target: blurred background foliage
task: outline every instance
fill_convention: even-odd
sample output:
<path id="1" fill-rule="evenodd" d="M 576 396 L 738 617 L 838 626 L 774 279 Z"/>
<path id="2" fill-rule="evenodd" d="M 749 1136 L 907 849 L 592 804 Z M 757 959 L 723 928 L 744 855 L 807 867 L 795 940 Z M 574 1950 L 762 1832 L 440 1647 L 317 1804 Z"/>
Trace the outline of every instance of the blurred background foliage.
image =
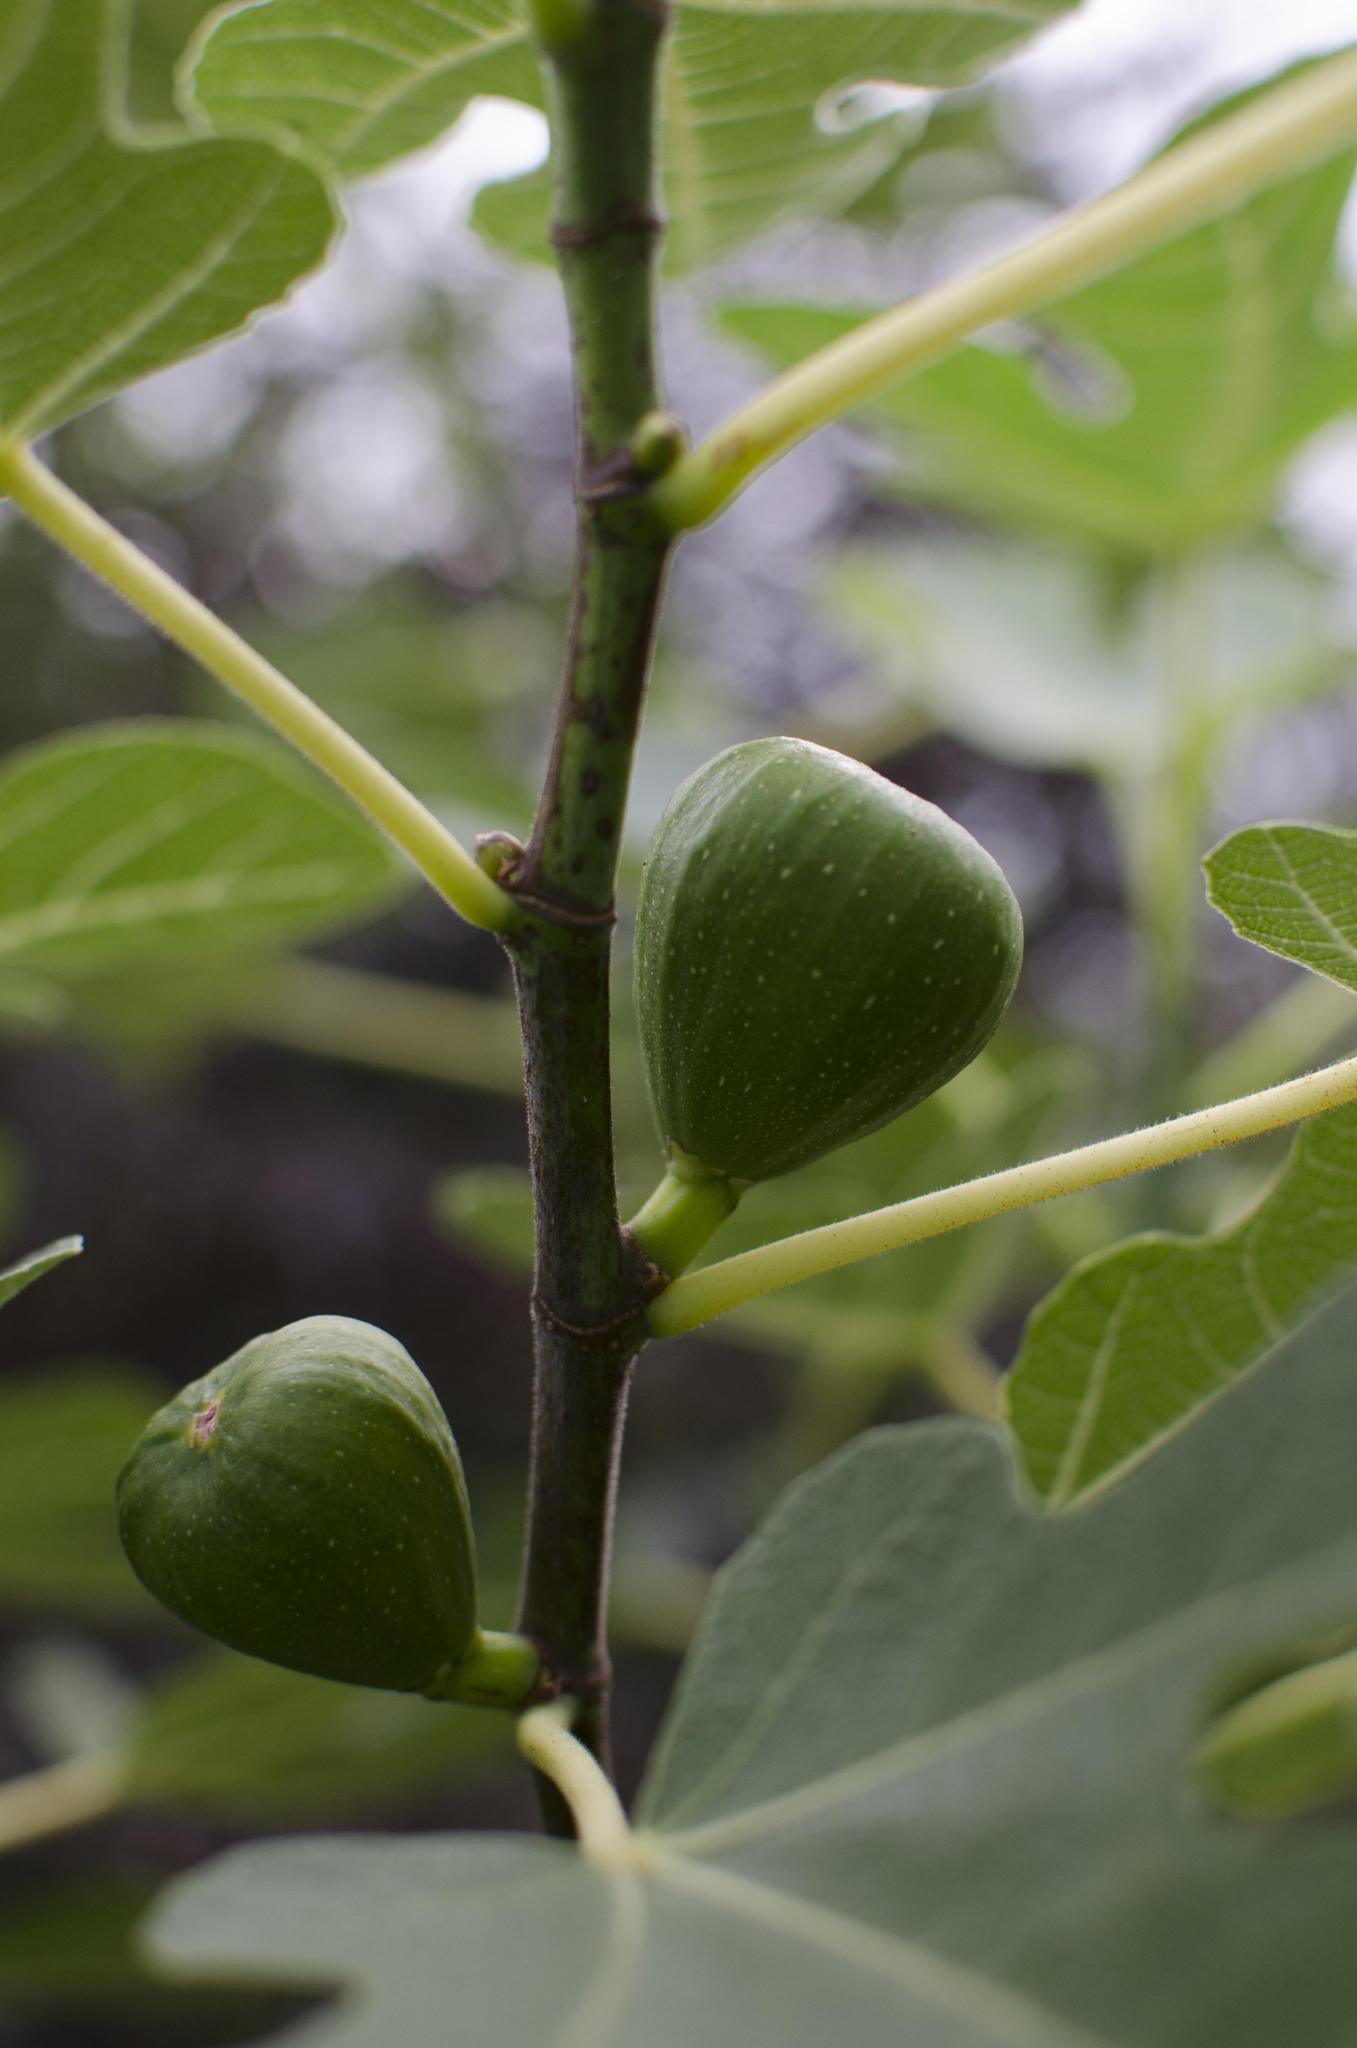
<path id="1" fill-rule="evenodd" d="M 1205 909 L 1197 863 L 1224 830 L 1275 813 L 1355 820 L 1356 343 L 1344 233 L 1352 160 L 1298 178 L 1015 330 L 992 333 L 790 459 L 680 556 L 629 825 L 628 876 L 674 783 L 732 739 L 782 729 L 848 748 L 952 811 L 998 856 L 1022 898 L 1030 939 L 1019 1003 L 992 1053 L 904 1122 L 749 1198 L 716 1247 L 729 1250 L 1296 1072 L 1345 1038 L 1344 997 L 1232 938 Z M 252 2040 L 282 2009 L 171 1992 L 142 1977 L 130 1931 L 155 1885 L 233 1835 L 294 1825 L 531 1825 L 530 1797 L 496 1718 L 323 1685 L 204 1647 L 151 1605 L 120 1558 L 111 1511 L 112 1478 L 149 1408 L 256 1332 L 320 1310 L 370 1318 L 407 1342 L 447 1402 L 468 1466 L 494 1623 L 510 1619 L 527 1419 L 529 1216 L 512 1007 L 496 948 L 384 869 L 281 929 L 218 930 L 207 949 L 172 922 L 134 962 L 0 945 L 0 1226 L 7 1255 L 79 1228 L 89 1252 L 6 1310 L 0 1356 L 0 2044 Z M 338 262 L 253 333 L 98 410 L 62 435 L 67 477 L 333 711 L 462 831 L 525 828 L 542 762 L 569 582 L 571 437 L 564 325 L 539 245 L 542 178 L 487 184 L 541 148 L 529 115 L 479 107 L 450 142 L 357 188 Z M 637 1382 L 615 1595 L 622 1773 L 634 1780 L 708 1580 L 780 1482 L 869 1421 L 951 1405 L 984 1414 L 1029 1306 L 1070 1260 L 1149 1220 L 1200 1229 L 1229 1216 L 1276 1160 L 1265 1147 L 829 1276 L 646 1357 Z M 852 172 L 672 289 L 664 321 L 674 396 L 698 426 L 863 310 L 944 276 L 1129 168 L 1197 110 L 1306 49 L 1305 6 L 1270 50 L 1238 48 L 1220 8 L 1179 9 L 1154 37 L 1113 0 L 1092 0 L 1094 29 L 1062 30 L 979 91 L 865 96 Z M 0 509 L 1 774 L 54 774 L 51 737 L 115 718 L 209 718 L 230 755 L 236 715 L 176 653 Z M 172 120 L 172 62 L 205 11 L 199 0 L 138 0 L 130 95 L 141 119 Z M 639 1202 L 660 1164 L 639 1080 L 623 963 L 617 1006 L 619 1125 L 625 1192 Z"/>

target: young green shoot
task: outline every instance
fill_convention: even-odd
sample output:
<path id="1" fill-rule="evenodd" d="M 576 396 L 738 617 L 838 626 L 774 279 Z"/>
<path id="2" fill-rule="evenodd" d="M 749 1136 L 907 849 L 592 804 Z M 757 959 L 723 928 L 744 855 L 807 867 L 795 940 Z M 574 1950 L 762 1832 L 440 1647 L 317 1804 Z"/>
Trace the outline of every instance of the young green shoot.
<path id="1" fill-rule="evenodd" d="M 979 329 L 999 321 L 1021 318 L 1218 214 L 1268 184 L 1309 167 L 1357 137 L 1357 49 L 1337 55 L 1189 140 L 1110 193 L 1067 212 L 1054 226 L 1003 257 L 878 315 L 787 371 L 718 426 L 654 486 L 653 500 L 676 532 L 712 519 L 754 475 L 815 431 L 941 357 Z"/>
<path id="2" fill-rule="evenodd" d="M 399 847 L 436 890 L 467 922 L 495 933 L 507 929 L 517 916 L 513 903 L 424 804 L 332 718 L 35 459 L 27 448 L 0 445 L 0 495 L 8 494 L 32 522 L 227 687 L 348 796 Z"/>
<path id="3" fill-rule="evenodd" d="M 718 1262 L 674 1281 L 651 1304 L 647 1319 L 653 1336 L 675 1336 L 782 1287 L 984 1220 L 1204 1154 L 1289 1125 L 1357 1100 L 1357 1056 L 1302 1077 L 1245 1097 L 785 1238 Z"/>

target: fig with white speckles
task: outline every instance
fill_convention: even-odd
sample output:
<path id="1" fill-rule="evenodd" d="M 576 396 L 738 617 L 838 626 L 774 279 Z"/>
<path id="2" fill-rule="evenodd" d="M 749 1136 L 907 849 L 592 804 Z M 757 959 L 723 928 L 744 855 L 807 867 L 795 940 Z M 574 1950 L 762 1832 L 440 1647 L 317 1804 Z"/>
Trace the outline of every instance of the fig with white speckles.
<path id="1" fill-rule="evenodd" d="M 173 1613 L 243 1652 L 313 1675 L 395 1690 L 428 1689 L 477 1636 L 474 1546 L 460 1459 L 435 1391 L 400 1343 L 370 1324 L 320 1315 L 257 1338 L 157 1411 L 135 1446 L 117 1482 L 120 1530 L 129 1559 L 141 1580 Z"/>
<path id="2" fill-rule="evenodd" d="M 964 829 L 940 810 L 849 758 L 808 742 L 776 737 L 734 746 L 697 771 L 677 790 L 656 830 L 636 914 L 636 997 L 649 1089 L 662 1140 L 692 1169 L 747 1184 L 790 1171 L 881 1126 L 923 1100 L 974 1059 L 1000 1023 L 1022 962 L 1022 924 L 1016 901 L 998 865 Z"/>

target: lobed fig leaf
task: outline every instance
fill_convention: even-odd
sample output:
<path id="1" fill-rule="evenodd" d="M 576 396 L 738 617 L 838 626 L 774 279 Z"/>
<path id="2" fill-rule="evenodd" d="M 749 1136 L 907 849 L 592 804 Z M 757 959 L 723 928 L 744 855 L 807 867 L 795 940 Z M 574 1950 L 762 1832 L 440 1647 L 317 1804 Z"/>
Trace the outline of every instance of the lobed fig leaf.
<path id="1" fill-rule="evenodd" d="M 700 769 L 679 788 L 659 824 L 643 879 L 637 918 L 636 998 L 649 1091 L 660 1133 L 681 1173 L 717 1173 L 744 1184 L 788 1172 L 878 1128 L 931 1095 L 980 1053 L 1009 1005 L 1022 957 L 1022 924 L 1016 901 L 999 867 L 968 833 L 939 809 L 849 758 L 809 742 L 777 737 L 734 746 Z"/>
<path id="2" fill-rule="evenodd" d="M 255 1339 L 214 1371 L 186 1387 L 152 1417 L 118 1478 L 119 1527 L 129 1559 L 148 1589 L 178 1616 L 238 1650 L 315 1676 L 401 1691 L 434 1689 L 478 1639 L 474 1544 L 460 1459 L 435 1391 L 400 1343 L 374 1327 L 348 1318 L 318 1315 Z"/>

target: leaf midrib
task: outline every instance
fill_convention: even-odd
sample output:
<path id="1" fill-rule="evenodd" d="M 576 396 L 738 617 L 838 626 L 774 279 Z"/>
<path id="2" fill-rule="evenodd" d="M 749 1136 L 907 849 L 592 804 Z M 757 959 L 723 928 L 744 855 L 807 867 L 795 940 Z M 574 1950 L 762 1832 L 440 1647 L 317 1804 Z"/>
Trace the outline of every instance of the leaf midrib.
<path id="1" fill-rule="evenodd" d="M 902 15 L 950 15 L 1007 21 L 1041 28 L 1059 17 L 1041 0 L 906 0 L 902 6 L 901 0 L 775 0 L 715 0 L 691 0 L 692 5 L 705 12 L 775 19 L 780 16 L 800 16 L 878 13 L 897 19 Z"/>
<path id="2" fill-rule="evenodd" d="M 329 857 L 253 871 L 213 869 L 186 880 L 140 885 L 82 899 L 63 898 L 0 918 L 0 958 L 56 938 L 81 937 L 187 915 L 206 915 L 226 909 L 265 908 L 300 897 L 323 896 L 351 884 L 355 868 L 365 873 L 364 863 Z"/>
<path id="3" fill-rule="evenodd" d="M 1357 966 L 1357 948 L 1323 908 L 1307 884 L 1303 882 L 1276 830 L 1262 827 L 1262 836 L 1283 869 L 1287 880 L 1303 905 L 1312 911 L 1318 922 L 1330 933 L 1339 953 Z M 1351 987 L 1357 985 L 1356 977 L 1351 981 L 1339 981 L 1339 985 Z"/>
<path id="4" fill-rule="evenodd" d="M 105 334 L 32 398 L 17 418 L 7 423 L 6 431 L 15 441 L 30 438 L 56 410 L 89 386 L 211 278 L 232 255 L 281 190 L 290 167 L 288 159 L 283 158 L 268 166 L 253 184 L 247 196 L 218 233 L 120 325 Z"/>
<path id="5" fill-rule="evenodd" d="M 1102 1411 L 1121 1333 L 1139 1289 L 1141 1275 L 1133 1269 L 1126 1273 L 1124 1284 L 1093 1357 L 1048 1497 L 1051 1509 L 1065 1507 L 1078 1489 L 1078 1482 L 1091 1441 Z"/>
<path id="6" fill-rule="evenodd" d="M 818 1949 L 854 1970 L 885 1978 L 925 2004 L 971 2022 L 1004 2048 L 1116 2048 L 1108 2038 L 1072 2024 L 1064 2015 L 980 1971 L 898 1933 L 870 1925 L 732 1871 L 716 1869 L 655 1848 L 653 1839 L 644 1839 L 640 1864 L 653 1881 L 695 1897 L 722 1915 L 736 1914 L 794 1942 Z"/>
<path id="7" fill-rule="evenodd" d="M 992 1739 L 1008 1734 L 1109 1681 L 1172 1652 L 1180 1637 L 1192 1635 L 1234 1604 L 1250 1607 L 1261 1597 L 1281 1596 L 1293 1579 L 1305 1583 L 1316 1569 L 1338 1563 L 1350 1553 L 1357 1561 L 1357 1537 L 1349 1536 L 1313 1551 L 1277 1570 L 1213 1592 L 1051 1672 L 1047 1672 L 940 1725 L 904 1737 L 881 1750 L 791 1790 L 768 1797 L 720 1819 L 669 1832 L 661 1823 L 637 1838 L 664 1856 L 705 1857 L 756 1842 L 817 1816 L 840 1801 L 860 1798 L 880 1785 L 899 1782 Z"/>

